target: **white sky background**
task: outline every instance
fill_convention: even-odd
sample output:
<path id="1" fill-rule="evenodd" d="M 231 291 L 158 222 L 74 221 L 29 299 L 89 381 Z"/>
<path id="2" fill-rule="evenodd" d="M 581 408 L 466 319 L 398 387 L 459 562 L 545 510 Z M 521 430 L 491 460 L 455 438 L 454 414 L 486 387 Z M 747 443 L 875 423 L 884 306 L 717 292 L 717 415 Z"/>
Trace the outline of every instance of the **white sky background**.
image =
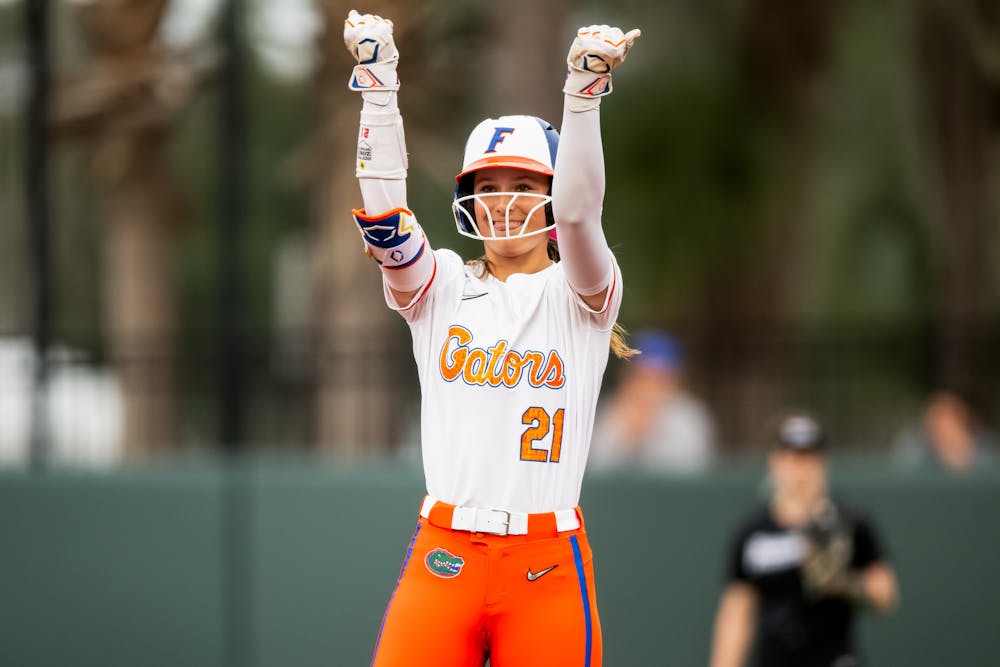
<path id="1" fill-rule="evenodd" d="M 253 54 L 270 74 L 286 80 L 297 81 L 310 76 L 315 63 L 315 39 L 320 27 L 320 17 L 313 6 L 313 0 L 244 0 L 247 24 L 245 28 L 247 42 Z M 160 37 L 168 45 L 177 48 L 185 48 L 212 41 L 222 0 L 171 0 L 161 26 Z M 0 50 L 0 115 L 16 110 L 22 104 L 27 80 L 22 51 Z M 0 0 L 0 8 L 7 8 L 30 0 Z M 88 2 L 94 0 L 62 0 L 66 2 Z"/>
<path id="2" fill-rule="evenodd" d="M 246 36 L 249 46 L 264 67 L 271 73 L 282 78 L 296 80 L 310 75 L 314 62 L 314 41 L 320 26 L 320 18 L 313 5 L 313 0 L 245 0 L 246 14 Z M 168 45 L 183 48 L 209 39 L 216 28 L 216 20 L 223 0 L 172 0 L 161 28 L 161 36 Z"/>

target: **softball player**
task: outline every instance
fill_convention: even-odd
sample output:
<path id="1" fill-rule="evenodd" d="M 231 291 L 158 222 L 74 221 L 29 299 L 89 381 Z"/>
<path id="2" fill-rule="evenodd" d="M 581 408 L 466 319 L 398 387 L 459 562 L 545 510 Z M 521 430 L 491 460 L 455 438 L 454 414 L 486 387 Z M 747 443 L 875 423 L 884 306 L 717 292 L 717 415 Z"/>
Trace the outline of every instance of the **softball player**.
<path id="1" fill-rule="evenodd" d="M 871 520 L 832 498 L 828 490 L 825 457 L 826 439 L 818 422 L 808 414 L 795 412 L 778 422 L 767 464 L 773 489 L 769 504 L 749 515 L 733 537 L 727 567 L 728 583 L 717 609 L 710 666 L 715 667 L 856 667 L 865 664 L 855 646 L 853 627 L 857 609 L 868 608 L 887 613 L 895 606 L 898 595 L 895 577 Z"/>
<path id="2" fill-rule="evenodd" d="M 406 207 L 406 150 L 397 100 L 397 51 L 388 19 L 352 11 L 345 23 L 345 45 L 357 61 L 348 85 L 363 97 L 356 168 L 365 208 L 353 212 L 368 254 L 381 268 L 386 302 L 409 323 L 422 391 L 422 450 L 427 492 L 376 642 L 372 664 L 381 667 L 404 665 L 481 666 L 488 657 L 492 667 L 593 666 L 602 664 L 602 642 L 589 548 L 578 503 L 598 394 L 609 353 L 630 354 L 615 324 L 622 296 L 622 276 L 601 229 L 604 174 L 599 121 L 600 98 L 611 92 L 611 75 L 640 34 L 602 25 L 580 29 L 569 51 L 562 138 L 549 123 L 527 115 L 484 120 L 469 135 L 452 209 L 459 233 L 484 241 L 485 256 L 466 264 L 450 250 L 433 250 L 414 214 Z"/>

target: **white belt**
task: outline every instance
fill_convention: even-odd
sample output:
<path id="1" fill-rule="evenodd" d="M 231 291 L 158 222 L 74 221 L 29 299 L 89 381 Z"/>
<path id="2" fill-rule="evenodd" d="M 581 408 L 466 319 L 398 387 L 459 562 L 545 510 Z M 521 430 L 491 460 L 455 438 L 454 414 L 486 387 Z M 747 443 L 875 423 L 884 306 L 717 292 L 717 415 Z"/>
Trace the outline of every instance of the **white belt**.
<path id="1" fill-rule="evenodd" d="M 497 535 L 527 535 L 529 531 L 529 513 L 469 507 L 454 506 L 450 527 L 455 530 L 486 533 Z M 550 513 L 554 518 L 557 531 L 561 532 L 579 529 L 581 523 L 575 507 Z M 428 494 L 421 505 L 420 517 L 429 518 L 431 509 L 439 500 Z"/>

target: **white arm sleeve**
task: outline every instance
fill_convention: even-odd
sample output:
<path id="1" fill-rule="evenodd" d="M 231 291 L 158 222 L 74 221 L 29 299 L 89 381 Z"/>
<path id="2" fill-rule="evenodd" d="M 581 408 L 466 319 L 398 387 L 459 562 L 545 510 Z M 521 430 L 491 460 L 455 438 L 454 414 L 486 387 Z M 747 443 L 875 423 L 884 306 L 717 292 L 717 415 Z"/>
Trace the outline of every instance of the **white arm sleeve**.
<path id="1" fill-rule="evenodd" d="M 573 112 L 567 103 L 564 109 L 563 121 L 552 186 L 552 207 L 556 225 L 560 255 L 569 284 L 581 296 L 591 296 L 599 293 L 610 285 L 613 271 L 610 251 L 601 226 L 601 217 L 605 186 L 604 160 L 601 140 L 599 108 Z"/>
<path id="2" fill-rule="evenodd" d="M 366 215 L 371 218 L 378 218 L 394 211 L 406 210 L 406 153 L 399 115 L 396 91 L 380 93 L 384 104 L 374 102 L 365 95 L 358 140 L 358 179 Z M 371 237 L 362 234 L 369 252 L 379 263 L 385 283 L 398 292 L 411 292 L 426 284 L 433 273 L 434 261 L 430 246 L 415 219 L 411 216 L 406 223 L 415 233 L 410 243 L 399 248 L 407 251 L 402 260 L 393 263 L 385 260 L 386 249 L 373 245 Z"/>
<path id="3" fill-rule="evenodd" d="M 365 210 L 373 215 L 380 215 L 397 208 L 406 208 L 406 180 L 364 179 L 359 179 L 359 183 Z"/>
<path id="4" fill-rule="evenodd" d="M 403 178 L 380 178 L 364 177 L 358 172 L 358 178 L 365 210 L 371 215 L 376 216 L 397 208 L 406 208 L 406 201 L 405 158 L 395 157 L 395 162 L 403 162 L 396 165 L 403 174 Z M 360 154 L 364 145 L 370 144 L 364 135 L 366 128 L 365 117 L 373 114 L 398 116 L 397 92 L 386 93 L 386 105 L 375 104 L 368 99 L 364 100 L 361 116 L 362 121 L 358 141 Z M 390 133 L 382 128 L 369 128 L 375 132 Z M 400 149 L 405 157 L 405 143 Z"/>

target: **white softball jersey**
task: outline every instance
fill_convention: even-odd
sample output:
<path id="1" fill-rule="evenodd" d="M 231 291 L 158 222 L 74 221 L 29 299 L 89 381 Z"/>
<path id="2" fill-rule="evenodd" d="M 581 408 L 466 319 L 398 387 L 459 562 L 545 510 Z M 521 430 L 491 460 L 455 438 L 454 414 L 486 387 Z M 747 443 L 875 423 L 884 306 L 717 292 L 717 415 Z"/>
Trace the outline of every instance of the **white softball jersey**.
<path id="1" fill-rule="evenodd" d="M 569 286 L 560 262 L 534 274 L 513 274 L 504 282 L 488 275 L 481 279 L 452 250 L 434 250 L 436 268 L 430 284 L 414 303 L 402 309 L 386 288 L 387 305 L 403 314 L 411 330 L 422 395 L 421 418 L 422 455 L 428 494 L 453 505 L 533 513 L 563 510 L 577 506 L 589 449 L 596 405 L 609 354 L 610 334 L 622 301 L 622 273 L 612 255 L 612 280 L 603 309 L 593 312 Z"/>

